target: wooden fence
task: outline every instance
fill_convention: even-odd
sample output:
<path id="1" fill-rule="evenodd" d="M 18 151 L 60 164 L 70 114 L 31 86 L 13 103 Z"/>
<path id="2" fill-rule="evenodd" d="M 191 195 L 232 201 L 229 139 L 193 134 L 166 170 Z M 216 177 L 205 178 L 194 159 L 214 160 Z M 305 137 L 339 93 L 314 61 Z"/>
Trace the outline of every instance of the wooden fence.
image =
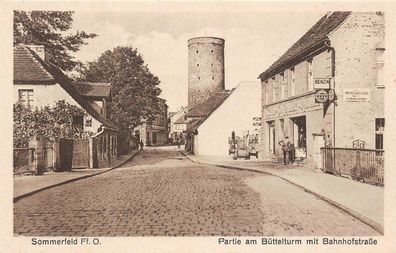
<path id="1" fill-rule="evenodd" d="M 68 171 L 74 168 L 89 168 L 90 153 L 89 146 L 89 140 L 85 139 L 79 139 L 75 140 L 59 138 L 55 139 L 51 139 L 42 137 L 37 137 L 30 139 L 28 148 L 14 148 L 13 165 L 13 169 L 14 175 L 27 174 L 41 174 L 47 171 Z"/>
<path id="2" fill-rule="evenodd" d="M 14 175 L 24 174 L 29 173 L 36 173 L 34 164 L 34 159 L 35 149 L 33 148 L 14 148 L 13 153 L 13 171 Z"/>
<path id="3" fill-rule="evenodd" d="M 72 168 L 89 168 L 90 151 L 89 148 L 89 140 L 85 139 L 80 139 L 78 140 L 74 140 L 73 145 L 73 147 Z"/>
<path id="4" fill-rule="evenodd" d="M 337 175 L 349 175 L 355 180 L 357 180 L 378 185 L 384 185 L 384 150 L 370 149 L 342 148 L 337 148 L 325 147 L 321 148 L 323 161 L 323 167 L 324 171 Z"/>

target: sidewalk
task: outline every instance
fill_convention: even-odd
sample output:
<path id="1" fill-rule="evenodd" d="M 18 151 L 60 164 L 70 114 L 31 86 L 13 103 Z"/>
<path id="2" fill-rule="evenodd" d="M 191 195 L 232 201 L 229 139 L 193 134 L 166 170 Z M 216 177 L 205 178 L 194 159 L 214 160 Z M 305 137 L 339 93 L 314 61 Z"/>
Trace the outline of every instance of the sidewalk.
<path id="1" fill-rule="evenodd" d="M 90 169 L 74 169 L 68 172 L 47 172 L 40 176 L 31 175 L 27 176 L 18 176 L 14 177 L 14 202 L 22 198 L 43 190 L 67 183 L 79 180 L 103 173 L 109 171 L 118 167 L 122 165 L 136 155 L 140 151 L 134 150 L 127 154 L 119 156 L 116 160 L 112 162 L 110 166 L 106 168 Z"/>
<path id="2" fill-rule="evenodd" d="M 285 166 L 281 164 L 256 160 L 234 160 L 230 157 L 202 156 L 187 155 L 184 151 L 183 153 L 192 161 L 203 164 L 213 165 L 226 168 L 247 170 L 274 175 L 302 188 L 306 191 L 338 207 L 356 218 L 372 227 L 383 234 L 384 230 L 384 188 L 354 181 L 350 179 L 339 177 L 324 173 L 319 170 L 315 170 L 302 166 Z"/>

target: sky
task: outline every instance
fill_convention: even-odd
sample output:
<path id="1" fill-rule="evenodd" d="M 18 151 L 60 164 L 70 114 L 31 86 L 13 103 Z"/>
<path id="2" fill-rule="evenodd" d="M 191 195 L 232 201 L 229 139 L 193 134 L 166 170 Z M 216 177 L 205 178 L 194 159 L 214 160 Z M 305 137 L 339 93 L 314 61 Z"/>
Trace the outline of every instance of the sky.
<path id="1" fill-rule="evenodd" d="M 189 10 L 144 11 L 106 12 L 84 12 L 78 11 L 74 13 L 73 31 L 78 30 L 95 33 L 99 36 L 91 40 L 75 54 L 76 58 L 84 62 L 94 61 L 106 50 L 119 46 L 130 46 L 138 49 L 152 73 L 160 78 L 162 92 L 161 97 L 167 100 L 169 111 L 174 111 L 181 106 L 187 106 L 188 72 L 188 53 L 187 40 L 193 37 L 202 36 L 212 36 L 225 38 L 225 89 L 231 89 L 243 81 L 255 81 L 259 85 L 258 75 L 264 71 L 276 60 L 318 20 L 323 16 L 326 12 L 289 12 L 229 10 L 202 10 L 198 9 L 193 11 Z"/>

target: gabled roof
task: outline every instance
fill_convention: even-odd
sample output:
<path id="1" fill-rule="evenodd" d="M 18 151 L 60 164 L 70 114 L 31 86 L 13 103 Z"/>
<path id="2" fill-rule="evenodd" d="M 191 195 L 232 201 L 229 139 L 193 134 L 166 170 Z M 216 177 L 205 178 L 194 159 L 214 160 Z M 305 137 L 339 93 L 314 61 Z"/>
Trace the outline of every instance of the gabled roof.
<path id="1" fill-rule="evenodd" d="M 193 119 L 188 122 L 186 131 L 190 133 L 196 132 L 195 131 L 195 129 L 196 131 L 201 124 L 202 124 L 205 119 L 206 118 L 196 118 L 194 119 Z"/>
<path id="2" fill-rule="evenodd" d="M 186 123 L 185 120 L 185 116 L 183 115 L 177 119 L 174 123 L 175 124 L 185 124 Z"/>
<path id="3" fill-rule="evenodd" d="M 58 83 L 72 98 L 94 118 L 99 121 L 103 125 L 117 130 L 117 128 L 112 122 L 101 115 L 93 108 L 90 105 L 79 93 L 74 87 L 72 83 L 64 73 L 56 66 L 48 62 L 43 61 L 36 53 L 23 45 L 18 45 L 14 50 L 14 55 L 16 52 L 20 54 L 24 49 L 27 53 L 23 53 L 24 57 L 28 56 L 32 58 L 31 60 L 26 60 L 29 62 L 33 61 L 40 65 L 35 66 L 33 70 L 28 70 L 31 71 L 41 69 L 47 73 L 49 80 L 53 80 L 54 83 Z M 18 73 L 20 65 L 19 63 L 16 65 L 14 65 L 14 74 L 16 68 Z M 37 84 L 41 84 L 38 81 Z"/>
<path id="4" fill-rule="evenodd" d="M 55 80 L 48 71 L 46 71 L 30 52 L 27 48 L 21 45 L 17 45 L 14 49 L 14 65 L 13 72 L 14 76 L 13 77 L 14 83 L 21 84 L 21 83 L 38 84 L 55 84 L 56 82 Z"/>
<path id="5" fill-rule="evenodd" d="M 72 83 L 74 87 L 79 93 L 81 95 L 85 97 L 104 98 L 109 98 L 110 96 L 111 87 L 110 83 L 104 83 L 84 82 L 72 82 Z"/>
<path id="6" fill-rule="evenodd" d="M 207 117 L 215 110 L 220 106 L 229 95 L 232 92 L 228 91 L 219 91 L 214 93 L 208 98 L 208 99 L 196 105 L 187 112 L 186 115 L 188 117 Z"/>
<path id="7" fill-rule="evenodd" d="M 348 17 L 352 12 L 334 12 L 324 16 L 295 43 L 276 61 L 264 72 L 259 75 L 259 78 L 266 79 L 272 76 L 277 70 L 281 71 L 282 66 L 293 60 L 301 54 L 304 53 L 317 44 L 326 40 L 328 35 L 339 27 Z M 285 69 L 288 66 L 284 66 Z"/>
<path id="8" fill-rule="evenodd" d="M 230 91 L 225 90 L 227 91 L 216 92 L 206 100 L 190 109 L 186 114 L 187 119 L 188 118 L 192 118 L 194 119 L 187 120 L 187 132 L 193 132 L 215 111 L 227 98 L 233 91 L 234 89 Z"/>

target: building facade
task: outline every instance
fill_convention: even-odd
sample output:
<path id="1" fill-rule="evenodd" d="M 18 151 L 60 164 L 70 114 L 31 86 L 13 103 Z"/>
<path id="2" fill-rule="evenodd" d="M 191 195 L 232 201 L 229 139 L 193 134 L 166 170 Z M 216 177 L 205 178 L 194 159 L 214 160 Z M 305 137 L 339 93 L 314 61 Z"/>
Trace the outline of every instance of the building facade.
<path id="1" fill-rule="evenodd" d="M 224 39 L 213 37 L 196 37 L 188 40 L 188 108 L 191 108 L 209 98 L 215 91 L 222 91 L 225 89 L 224 80 Z"/>
<path id="2" fill-rule="evenodd" d="M 231 147 L 230 138 L 233 131 L 237 137 L 255 136 L 258 140 L 260 126 L 254 124 L 254 120 L 260 117 L 260 86 L 255 82 L 245 82 L 240 84 L 226 95 L 220 96 L 217 107 L 213 106 L 208 107 L 214 109 L 208 113 L 206 117 L 201 119 L 196 126 L 197 135 L 194 135 L 194 154 L 199 155 L 229 156 Z M 196 111 L 201 111 L 207 107 L 204 105 L 200 107 L 198 106 Z M 193 116 L 194 111 L 188 113 Z M 195 116 L 199 116 L 198 112 Z"/>
<path id="3" fill-rule="evenodd" d="M 180 107 L 178 111 L 169 114 L 170 127 L 169 137 L 173 142 L 178 139 L 180 138 L 180 137 L 187 128 L 185 120 L 185 114 L 187 110 L 188 109 L 184 107 Z"/>
<path id="4" fill-rule="evenodd" d="M 80 90 L 76 88 L 74 83 L 70 80 L 55 66 L 47 62 L 45 56 L 45 50 L 44 46 L 31 46 L 19 45 L 14 48 L 14 100 L 32 108 L 38 108 L 55 105 L 58 100 L 64 100 L 70 104 L 83 108 L 88 112 L 84 119 L 84 130 L 90 131 L 96 133 L 103 126 L 110 128 L 117 128 L 100 111 L 102 107 L 98 106 L 98 111 L 89 103 L 89 99 Z M 110 99 L 110 92 L 109 94 L 106 100 Z"/>
<path id="5" fill-rule="evenodd" d="M 310 164 L 319 166 L 320 152 L 320 147 L 326 146 L 341 147 L 353 147 L 353 142 L 357 140 L 364 141 L 364 148 L 377 149 L 383 149 L 384 111 L 384 87 L 382 70 L 384 63 L 383 56 L 385 48 L 384 43 L 384 13 L 334 12 L 328 14 L 323 17 L 278 60 L 268 69 L 260 75 L 262 90 L 262 158 L 271 157 L 277 160 L 282 159 L 280 142 L 287 136 L 296 148 L 296 155 Z M 319 79 L 328 81 L 330 87 L 326 87 L 330 98 L 334 97 L 333 102 L 319 103 L 315 102 L 316 83 Z"/>
<path id="6" fill-rule="evenodd" d="M 154 114 L 153 119 L 142 119 L 142 124 L 135 128 L 135 136 L 143 142 L 145 146 L 150 146 L 163 145 L 167 143 L 169 134 L 168 129 L 168 118 L 167 120 L 168 112 L 168 107 L 165 100 L 158 98 L 159 108 Z"/>
<path id="7" fill-rule="evenodd" d="M 45 106 L 51 106 L 55 105 L 57 101 L 63 100 L 72 105 L 82 108 L 86 113 L 85 117 L 75 121 L 81 122 L 82 130 L 91 132 L 89 153 L 90 161 L 90 167 L 106 167 L 118 154 L 118 135 L 119 131 L 115 125 L 107 118 L 106 109 L 106 104 L 110 97 L 110 84 L 85 83 L 83 88 L 83 84 L 77 84 L 70 80 L 58 67 L 47 61 L 44 46 L 29 45 L 17 45 L 14 49 L 14 102 L 18 102 L 33 109 L 39 109 Z"/>

